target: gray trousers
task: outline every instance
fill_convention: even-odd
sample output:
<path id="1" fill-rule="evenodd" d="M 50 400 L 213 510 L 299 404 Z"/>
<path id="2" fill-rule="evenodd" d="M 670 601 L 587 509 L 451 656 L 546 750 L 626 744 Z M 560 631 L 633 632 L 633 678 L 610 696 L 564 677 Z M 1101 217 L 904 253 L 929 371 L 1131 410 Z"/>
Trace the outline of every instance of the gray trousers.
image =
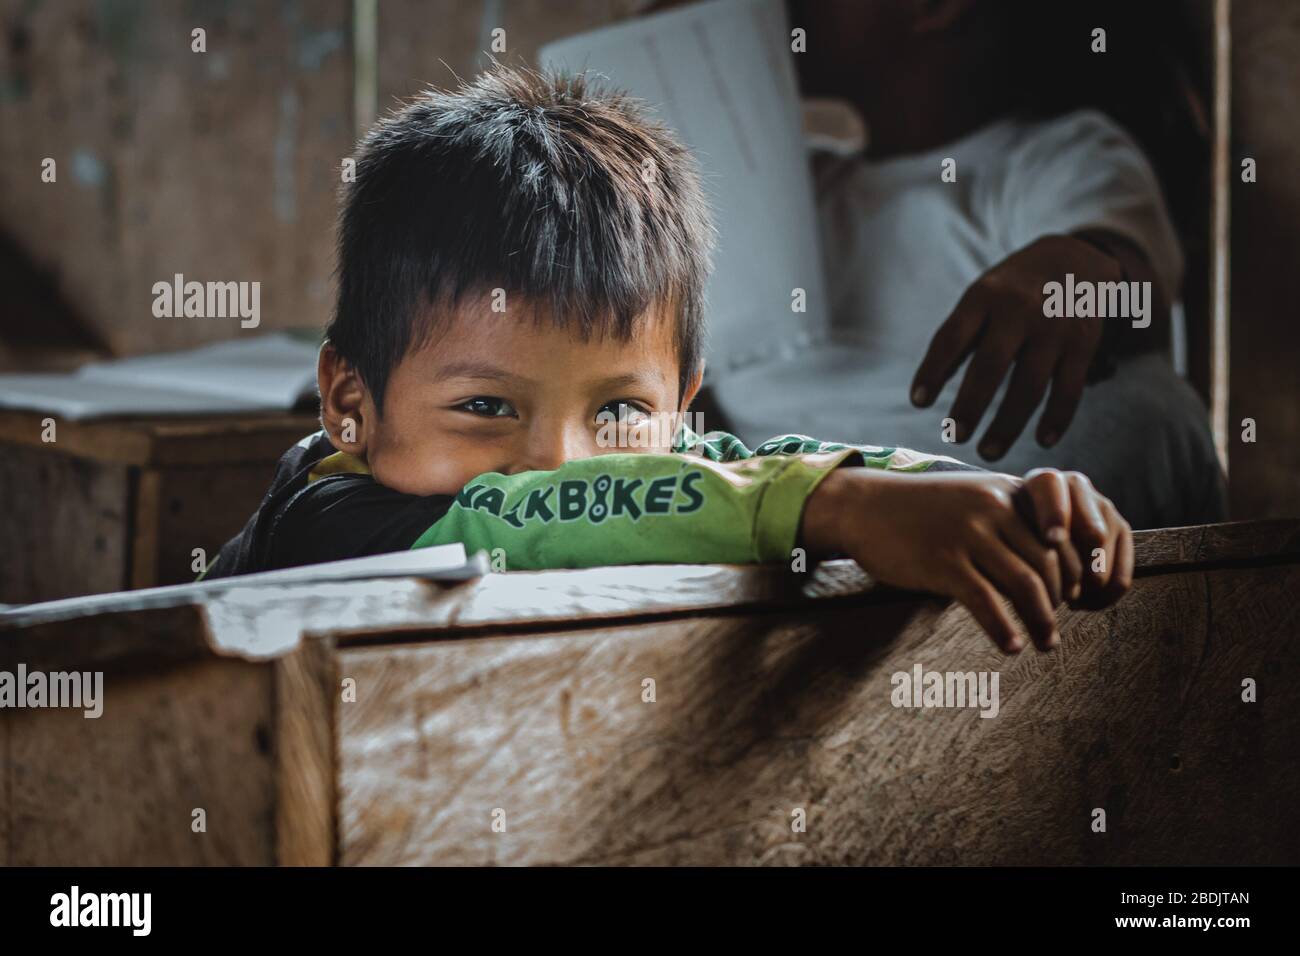
<path id="1" fill-rule="evenodd" d="M 943 442 L 943 419 L 948 416 L 964 371 L 957 373 L 930 409 L 914 409 L 906 394 L 914 366 L 851 346 L 826 345 L 730 374 L 710 384 L 720 420 L 705 418 L 705 427 L 730 429 L 750 445 L 782 433 L 801 433 L 825 440 L 903 447 L 946 455 L 989 469 L 1019 475 L 1037 466 L 1084 472 L 1136 528 L 1168 527 L 1223 520 L 1226 516 L 1226 486 L 1215 452 L 1204 406 L 1192 388 L 1175 373 L 1165 357 L 1151 354 L 1123 359 L 1112 378 L 1087 386 L 1070 428 L 1054 448 L 1042 449 L 1032 437 L 1041 406 L 1007 454 L 997 462 L 984 462 L 975 447 L 1000 404 L 1001 390 L 971 440 L 962 446 Z"/>

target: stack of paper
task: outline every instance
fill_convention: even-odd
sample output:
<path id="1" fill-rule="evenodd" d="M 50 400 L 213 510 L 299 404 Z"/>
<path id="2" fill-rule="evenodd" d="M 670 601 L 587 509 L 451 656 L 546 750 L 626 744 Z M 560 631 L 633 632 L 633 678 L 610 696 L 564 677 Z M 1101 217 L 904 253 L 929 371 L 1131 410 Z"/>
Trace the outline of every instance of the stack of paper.
<path id="1" fill-rule="evenodd" d="M 289 411 L 303 398 L 315 394 L 318 341 L 289 333 L 274 333 L 224 342 L 188 351 L 145 356 L 89 364 L 69 374 L 0 374 L 0 407 L 31 409 L 71 420 L 125 415 L 208 414 L 250 411 Z"/>

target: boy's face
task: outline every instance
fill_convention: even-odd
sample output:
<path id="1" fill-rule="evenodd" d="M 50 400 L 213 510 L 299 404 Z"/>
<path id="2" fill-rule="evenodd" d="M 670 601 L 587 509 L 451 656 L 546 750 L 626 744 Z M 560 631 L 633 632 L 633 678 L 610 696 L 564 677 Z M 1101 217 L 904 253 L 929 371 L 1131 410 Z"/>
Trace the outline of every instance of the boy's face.
<path id="1" fill-rule="evenodd" d="M 679 402 L 679 362 L 674 338 L 676 318 L 666 310 L 654 310 L 639 322 L 636 335 L 624 343 L 609 337 L 584 342 L 572 331 L 490 310 L 485 301 L 469 303 L 450 318 L 427 346 L 410 350 L 390 374 L 382 417 L 355 372 L 327 344 L 321 351 L 318 376 L 322 400 L 322 421 L 335 447 L 364 457 L 377 482 L 410 495 L 455 494 L 476 475 L 554 469 L 568 461 L 612 453 L 671 450 L 671 415 L 686 409 L 699 386 L 698 374 Z M 347 418 L 354 419 L 353 442 L 344 441 Z"/>

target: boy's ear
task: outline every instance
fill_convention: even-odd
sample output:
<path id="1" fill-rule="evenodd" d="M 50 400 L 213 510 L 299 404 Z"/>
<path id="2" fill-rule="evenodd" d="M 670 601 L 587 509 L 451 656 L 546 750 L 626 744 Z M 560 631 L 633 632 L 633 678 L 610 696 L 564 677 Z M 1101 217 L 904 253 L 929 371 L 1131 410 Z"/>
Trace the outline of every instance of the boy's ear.
<path id="1" fill-rule="evenodd" d="M 367 388 L 356 370 L 328 341 L 322 345 L 318 358 L 318 385 L 321 401 L 321 422 L 331 442 L 336 449 L 363 456 L 366 449 L 367 413 L 373 406 Z"/>
<path id="2" fill-rule="evenodd" d="M 679 411 L 684 413 L 689 410 L 691 404 L 698 393 L 701 386 L 705 367 L 705 362 L 701 360 L 693 376 L 687 383 L 685 390 L 682 394 Z"/>

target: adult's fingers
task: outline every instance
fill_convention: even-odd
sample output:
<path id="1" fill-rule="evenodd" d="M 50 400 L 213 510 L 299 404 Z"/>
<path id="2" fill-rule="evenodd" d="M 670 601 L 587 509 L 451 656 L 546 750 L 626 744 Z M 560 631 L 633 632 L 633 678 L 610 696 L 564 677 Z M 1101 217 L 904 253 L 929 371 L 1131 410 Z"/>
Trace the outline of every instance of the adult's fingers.
<path id="1" fill-rule="evenodd" d="M 1058 351 L 1054 344 L 1045 343 L 1022 351 L 1018 358 L 1007 389 L 997 413 L 979 445 L 979 453 L 985 460 L 996 460 L 1002 457 L 1019 436 L 1043 397 L 1057 363 Z"/>
<path id="2" fill-rule="evenodd" d="M 983 336 L 967 368 L 950 414 L 955 423 L 955 437 L 958 442 L 965 442 L 974 432 L 1011 365 L 1022 342 L 1013 332 L 1003 328 L 990 335 Z"/>
<path id="3" fill-rule="evenodd" d="M 1077 353 L 1069 352 L 1063 355 L 1055 371 L 1047 403 L 1036 430 L 1036 439 L 1042 447 L 1052 447 L 1068 429 L 1081 399 L 1086 382 L 1089 358 Z"/>
<path id="4" fill-rule="evenodd" d="M 917 407 L 929 407 L 975 345 L 986 317 L 986 307 L 977 286 L 971 286 L 932 338 L 926 353 L 914 376 L 911 392 L 911 400 Z"/>

